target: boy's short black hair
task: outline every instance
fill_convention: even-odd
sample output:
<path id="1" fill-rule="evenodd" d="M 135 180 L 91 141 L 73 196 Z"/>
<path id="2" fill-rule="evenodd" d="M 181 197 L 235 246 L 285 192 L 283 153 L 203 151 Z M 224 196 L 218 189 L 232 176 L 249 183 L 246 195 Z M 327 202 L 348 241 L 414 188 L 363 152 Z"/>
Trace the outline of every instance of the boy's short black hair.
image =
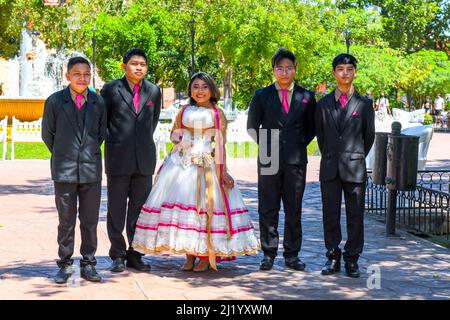
<path id="1" fill-rule="evenodd" d="M 354 56 L 351 55 L 346 53 L 342 53 L 335 57 L 332 62 L 333 70 L 335 70 L 336 66 L 340 64 L 352 64 L 355 68 L 356 70 L 358 61 L 357 60 Z"/>
<path id="2" fill-rule="evenodd" d="M 126 64 L 128 63 L 132 56 L 140 56 L 144 58 L 147 64 L 147 57 L 144 51 L 138 48 L 134 48 L 129 50 L 124 54 L 123 59 L 123 63 Z"/>
<path id="3" fill-rule="evenodd" d="M 89 69 L 91 69 L 91 67 L 90 63 L 86 58 L 79 56 L 75 57 L 73 57 L 69 59 L 67 66 L 67 71 L 69 71 L 77 64 L 85 64 L 89 66 Z"/>
<path id="4" fill-rule="evenodd" d="M 274 68 L 282 59 L 286 58 L 292 61 L 295 67 L 296 65 L 297 67 L 297 61 L 295 56 L 294 53 L 284 48 L 279 48 L 275 53 L 272 58 L 272 68 Z"/>

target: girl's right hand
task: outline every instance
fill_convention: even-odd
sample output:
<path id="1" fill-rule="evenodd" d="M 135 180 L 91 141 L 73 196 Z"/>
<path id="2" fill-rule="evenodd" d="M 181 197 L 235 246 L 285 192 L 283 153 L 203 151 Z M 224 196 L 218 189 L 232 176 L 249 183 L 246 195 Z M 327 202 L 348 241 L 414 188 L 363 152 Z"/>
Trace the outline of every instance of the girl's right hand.
<path id="1" fill-rule="evenodd" d="M 183 152 L 188 149 L 192 147 L 192 143 L 189 141 L 182 141 L 175 145 L 172 150 L 171 153 L 176 153 L 181 151 Z"/>

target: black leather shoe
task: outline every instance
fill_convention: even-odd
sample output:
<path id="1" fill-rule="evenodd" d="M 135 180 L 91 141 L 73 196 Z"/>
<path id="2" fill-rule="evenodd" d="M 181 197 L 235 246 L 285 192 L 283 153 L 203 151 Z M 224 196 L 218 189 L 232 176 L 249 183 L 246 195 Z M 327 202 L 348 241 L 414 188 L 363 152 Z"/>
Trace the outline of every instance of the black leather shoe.
<path id="1" fill-rule="evenodd" d="M 273 266 L 274 262 L 274 258 L 273 258 L 269 256 L 264 256 L 260 263 L 260 270 L 265 271 L 271 270 Z"/>
<path id="2" fill-rule="evenodd" d="M 88 265 L 81 267 L 81 269 L 80 274 L 82 278 L 88 281 L 95 282 L 101 282 L 101 278 L 100 276 L 93 265 Z"/>
<path id="3" fill-rule="evenodd" d="M 321 274 L 324 275 L 331 275 L 340 272 L 340 259 L 328 259 L 321 271 Z"/>
<path id="4" fill-rule="evenodd" d="M 126 263 L 127 268 L 132 268 L 138 271 L 149 272 L 151 269 L 150 265 L 144 263 L 141 257 L 133 256 L 132 257 L 128 257 Z"/>
<path id="5" fill-rule="evenodd" d="M 113 272 L 123 272 L 125 269 L 125 263 L 123 258 L 117 258 L 115 259 L 114 259 L 110 267 L 110 271 Z"/>
<path id="6" fill-rule="evenodd" d="M 71 275 L 72 275 L 73 271 L 71 266 L 63 266 L 65 267 L 61 267 L 57 273 L 54 279 L 55 283 L 60 284 L 65 284 L 68 280 Z"/>
<path id="7" fill-rule="evenodd" d="M 299 271 L 303 271 L 304 270 L 306 265 L 297 257 L 293 257 L 289 258 L 286 258 L 285 260 L 285 264 L 288 268 Z"/>
<path id="8" fill-rule="evenodd" d="M 359 278 L 360 276 L 360 272 L 358 264 L 355 262 L 347 262 L 345 263 L 346 275 L 352 278 Z"/>

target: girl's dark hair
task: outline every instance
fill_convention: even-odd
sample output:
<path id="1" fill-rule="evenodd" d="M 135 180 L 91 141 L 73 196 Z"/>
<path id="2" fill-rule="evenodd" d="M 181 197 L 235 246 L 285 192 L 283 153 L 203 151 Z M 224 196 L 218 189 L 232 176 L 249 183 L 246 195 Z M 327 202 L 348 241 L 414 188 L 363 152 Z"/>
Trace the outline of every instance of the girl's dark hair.
<path id="1" fill-rule="evenodd" d="M 195 99 L 192 98 L 192 94 L 191 89 L 192 83 L 197 79 L 199 79 L 205 82 L 206 82 L 211 93 L 210 101 L 214 103 L 217 103 L 220 98 L 220 92 L 217 86 L 213 80 L 210 75 L 204 72 L 198 72 L 193 75 L 190 80 L 188 86 L 188 95 L 190 99 L 190 101 L 189 99 L 191 105 L 195 105 L 196 103 Z"/>

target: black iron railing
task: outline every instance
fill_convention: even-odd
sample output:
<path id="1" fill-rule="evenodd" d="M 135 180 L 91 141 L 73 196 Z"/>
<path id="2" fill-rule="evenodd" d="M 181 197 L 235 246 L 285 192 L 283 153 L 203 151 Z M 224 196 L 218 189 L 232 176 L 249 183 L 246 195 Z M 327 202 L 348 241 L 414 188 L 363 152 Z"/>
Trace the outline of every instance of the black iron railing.
<path id="1" fill-rule="evenodd" d="M 413 191 L 398 191 L 397 198 L 396 223 L 400 227 L 416 231 L 421 234 L 438 238 L 450 245 L 450 170 L 429 170 L 425 171 L 419 171 L 417 175 L 417 188 Z M 369 172 L 366 194 L 366 210 L 369 214 L 373 214 L 382 218 L 386 218 L 388 191 L 385 186 L 372 184 L 371 172 Z"/>

